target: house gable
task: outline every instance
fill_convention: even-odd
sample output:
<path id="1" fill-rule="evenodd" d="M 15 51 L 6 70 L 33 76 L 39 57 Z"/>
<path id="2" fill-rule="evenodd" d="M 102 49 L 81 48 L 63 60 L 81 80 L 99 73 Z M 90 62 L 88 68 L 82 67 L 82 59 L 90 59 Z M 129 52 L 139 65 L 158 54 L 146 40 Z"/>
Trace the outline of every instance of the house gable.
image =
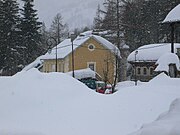
<path id="1" fill-rule="evenodd" d="M 110 81 L 112 82 L 113 77 L 114 79 L 114 69 L 115 56 L 110 50 L 106 48 L 100 43 L 95 39 L 91 37 L 74 51 L 75 71 L 76 70 L 87 68 L 89 68 L 88 65 L 94 63 L 94 70 L 104 78 L 108 71 L 108 78 L 112 78 Z M 69 59 L 69 69 L 71 72 L 72 68 L 72 63 L 71 65 L 72 58 L 72 54 L 70 54 L 68 55 Z M 91 45 L 94 47 L 93 50 L 89 49 L 90 45 Z"/>

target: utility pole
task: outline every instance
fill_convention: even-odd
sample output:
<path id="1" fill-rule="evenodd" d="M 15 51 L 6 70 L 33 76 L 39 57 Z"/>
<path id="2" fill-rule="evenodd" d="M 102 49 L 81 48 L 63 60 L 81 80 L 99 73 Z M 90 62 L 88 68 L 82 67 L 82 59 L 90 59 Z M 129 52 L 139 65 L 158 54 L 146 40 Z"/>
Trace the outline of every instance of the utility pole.
<path id="1" fill-rule="evenodd" d="M 119 0 L 117 0 L 116 6 L 117 10 L 117 46 L 120 50 L 120 26 L 119 13 Z"/>
<path id="2" fill-rule="evenodd" d="M 119 17 L 120 19 L 119 6 L 119 0 L 116 1 L 117 16 L 117 46 L 121 53 L 120 39 L 120 21 Z M 117 78 L 119 83 L 119 81 L 122 81 L 122 76 L 123 78 L 122 73 L 122 64 L 121 66 L 122 60 L 121 61 L 119 57 L 115 57 L 117 58 L 117 69 L 118 67 L 117 72 L 118 78 Z"/>
<path id="3" fill-rule="evenodd" d="M 174 53 L 174 35 L 175 27 L 175 23 L 172 23 L 170 24 L 171 28 L 171 53 Z"/>
<path id="4" fill-rule="evenodd" d="M 60 42 L 60 33 L 58 32 L 60 32 L 59 28 L 60 28 L 59 24 L 60 26 L 59 21 L 58 19 L 58 23 L 57 34 L 57 38 L 56 51 L 56 73 L 57 71 L 57 67 L 58 69 L 57 65 L 58 61 L 57 63 L 57 47 Z"/>
<path id="5" fill-rule="evenodd" d="M 134 75 L 135 81 L 135 86 L 137 86 L 137 75 L 136 66 L 136 62 L 137 58 L 136 60 L 137 57 L 136 57 L 138 53 L 138 50 L 136 50 L 135 53 L 135 60 L 134 69 L 135 77 Z"/>
<path id="6" fill-rule="evenodd" d="M 70 36 L 71 36 L 72 50 L 72 76 L 75 77 L 74 69 L 75 71 L 74 67 L 75 69 L 74 60 L 74 49 L 73 42 L 76 37 L 76 36 L 73 31 Z"/>

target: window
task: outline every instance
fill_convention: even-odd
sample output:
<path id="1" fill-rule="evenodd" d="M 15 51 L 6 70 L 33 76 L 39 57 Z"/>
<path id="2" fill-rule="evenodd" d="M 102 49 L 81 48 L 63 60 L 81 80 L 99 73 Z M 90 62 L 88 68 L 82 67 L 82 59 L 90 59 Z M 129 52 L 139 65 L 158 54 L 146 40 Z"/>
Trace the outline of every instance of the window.
<path id="1" fill-rule="evenodd" d="M 95 70 L 95 66 L 92 62 L 92 64 L 89 64 L 89 68 L 94 71 Z"/>
<path id="2" fill-rule="evenodd" d="M 150 75 L 153 75 L 153 72 L 154 70 L 151 66 L 150 71 Z"/>
<path id="3" fill-rule="evenodd" d="M 54 63 L 53 65 L 51 65 L 52 72 L 55 72 L 55 69 L 56 67 Z"/>
<path id="4" fill-rule="evenodd" d="M 143 74 L 146 75 L 147 75 L 147 68 L 143 68 Z"/>
<path id="5" fill-rule="evenodd" d="M 89 68 L 94 71 L 96 70 L 96 63 L 94 62 L 88 62 L 88 68 Z"/>
<path id="6" fill-rule="evenodd" d="M 141 73 L 141 68 L 139 66 L 137 69 L 137 74 L 140 75 Z"/>
<path id="7" fill-rule="evenodd" d="M 93 44 L 90 44 L 88 47 L 89 50 L 92 51 L 96 48 L 95 47 Z"/>

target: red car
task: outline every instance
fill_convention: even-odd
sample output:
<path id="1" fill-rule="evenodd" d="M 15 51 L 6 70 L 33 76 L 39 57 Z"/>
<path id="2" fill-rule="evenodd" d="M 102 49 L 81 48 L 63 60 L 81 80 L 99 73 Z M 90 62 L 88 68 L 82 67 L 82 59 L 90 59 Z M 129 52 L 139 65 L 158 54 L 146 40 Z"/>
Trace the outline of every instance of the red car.
<path id="1" fill-rule="evenodd" d="M 96 92 L 104 94 L 112 94 L 112 87 L 109 85 L 105 86 L 105 83 L 101 81 L 96 81 Z"/>
<path id="2" fill-rule="evenodd" d="M 105 88 L 105 83 L 102 81 L 96 81 L 96 92 L 104 94 L 106 89 Z"/>

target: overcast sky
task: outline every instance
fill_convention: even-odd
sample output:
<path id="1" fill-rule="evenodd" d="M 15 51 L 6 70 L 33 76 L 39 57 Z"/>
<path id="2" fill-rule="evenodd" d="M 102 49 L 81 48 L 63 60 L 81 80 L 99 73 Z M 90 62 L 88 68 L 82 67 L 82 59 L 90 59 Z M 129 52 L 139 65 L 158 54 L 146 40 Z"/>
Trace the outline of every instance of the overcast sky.
<path id="1" fill-rule="evenodd" d="M 93 19 L 95 15 L 98 3 L 99 4 L 101 5 L 104 0 L 35 0 L 35 7 L 38 11 L 38 13 L 40 20 L 45 22 L 48 27 L 49 27 L 51 23 L 53 18 L 57 13 L 61 13 L 64 19 L 65 20 L 63 21 L 68 23 L 70 28 L 81 27 L 92 25 Z"/>

